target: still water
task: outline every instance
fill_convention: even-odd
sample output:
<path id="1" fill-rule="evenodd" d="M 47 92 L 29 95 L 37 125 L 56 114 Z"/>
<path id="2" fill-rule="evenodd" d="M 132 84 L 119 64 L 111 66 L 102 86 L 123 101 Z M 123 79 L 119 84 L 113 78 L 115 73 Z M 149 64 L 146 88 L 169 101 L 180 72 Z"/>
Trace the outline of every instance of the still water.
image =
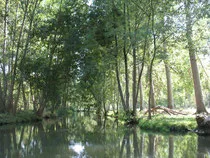
<path id="1" fill-rule="evenodd" d="M 131 157 L 154 158 L 206 158 L 210 157 L 210 137 L 202 137 L 195 134 L 179 135 L 164 135 L 157 133 L 149 133 L 141 130 L 137 127 L 126 127 L 118 125 L 118 123 L 110 120 L 100 122 L 95 120 L 94 117 L 86 116 L 83 114 L 76 115 L 60 120 L 55 121 L 49 120 L 30 125 L 16 125 L 0 126 L 0 158 L 116 158 L 120 157 L 127 158 Z"/>

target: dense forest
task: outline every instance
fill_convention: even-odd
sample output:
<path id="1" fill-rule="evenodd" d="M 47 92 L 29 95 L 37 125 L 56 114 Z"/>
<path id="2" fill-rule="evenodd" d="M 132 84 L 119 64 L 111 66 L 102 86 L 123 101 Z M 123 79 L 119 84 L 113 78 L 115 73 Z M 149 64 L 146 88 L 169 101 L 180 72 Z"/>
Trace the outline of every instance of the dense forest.
<path id="1" fill-rule="evenodd" d="M 106 115 L 110 109 L 115 113 L 122 112 L 136 116 L 137 111 L 160 106 L 179 109 L 194 108 L 199 113 L 207 112 L 207 109 L 210 105 L 210 23 L 209 0 L 183 0 L 185 1 L 173 0 L 95 0 L 91 1 L 85 0 L 0 0 L 0 24 L 1 28 L 0 33 L 0 113 L 8 113 L 15 114 L 19 111 L 33 110 L 40 117 L 45 109 L 54 112 L 59 109 L 68 108 L 75 110 L 95 110 L 98 116 Z M 149 117 L 151 113 L 149 109 Z"/>

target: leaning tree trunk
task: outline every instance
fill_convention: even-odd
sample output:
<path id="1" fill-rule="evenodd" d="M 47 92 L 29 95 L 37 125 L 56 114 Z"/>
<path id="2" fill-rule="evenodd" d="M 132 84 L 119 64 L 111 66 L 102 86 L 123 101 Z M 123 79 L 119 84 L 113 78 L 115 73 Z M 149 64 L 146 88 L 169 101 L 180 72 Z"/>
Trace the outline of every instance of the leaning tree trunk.
<path id="1" fill-rule="evenodd" d="M 207 113 L 207 111 L 204 105 L 202 93 L 199 74 L 197 63 L 196 54 L 195 56 L 196 52 L 193 42 L 192 37 L 193 36 L 192 29 L 192 19 L 190 11 L 190 0 L 187 0 L 185 4 L 186 18 L 186 28 L 187 26 L 186 32 L 186 36 L 188 44 L 188 48 L 189 52 L 191 66 L 193 78 L 194 86 L 195 97 L 197 110 L 197 113 L 203 113 L 203 112 Z"/>

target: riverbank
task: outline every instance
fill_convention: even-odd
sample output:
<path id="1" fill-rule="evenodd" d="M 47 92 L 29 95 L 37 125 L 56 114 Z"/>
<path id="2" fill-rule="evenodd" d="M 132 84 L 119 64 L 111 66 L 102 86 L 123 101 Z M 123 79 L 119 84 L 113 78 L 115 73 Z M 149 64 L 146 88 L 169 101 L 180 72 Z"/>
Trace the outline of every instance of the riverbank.
<path id="1" fill-rule="evenodd" d="M 40 121 L 43 119 L 37 116 L 36 115 L 36 114 L 32 112 L 34 111 L 25 111 L 23 112 L 19 112 L 15 115 L 9 114 L 0 114 L 0 125 L 9 124 L 22 123 L 26 123 Z"/>
<path id="2" fill-rule="evenodd" d="M 140 128 L 146 130 L 150 130 L 160 132 L 179 132 L 183 133 L 194 130 L 196 129 L 197 125 L 195 118 L 195 116 L 191 115 L 184 116 L 182 115 L 164 115 L 160 114 L 160 115 L 153 116 L 151 120 L 147 120 L 149 119 L 145 116 L 140 118 L 138 123 L 139 123 Z"/>
<path id="3" fill-rule="evenodd" d="M 139 118 L 135 123 L 136 124 L 142 129 L 144 130 L 148 130 L 156 132 L 162 132 L 167 133 L 172 132 L 185 133 L 196 129 L 197 125 L 194 115 L 171 115 L 159 114 L 154 116 L 153 115 L 151 120 L 148 120 L 148 118 L 146 115 L 142 116 L 142 113 Z M 31 111 L 27 111 L 23 112 L 19 112 L 15 115 L 7 114 L 0 114 L 0 125 L 8 124 L 21 123 L 26 123 L 40 121 L 44 118 L 55 118 L 48 114 L 47 114 L 42 118 L 36 116 L 36 114 Z M 119 122 L 122 124 L 126 124 L 129 120 L 124 118 L 126 117 L 122 115 L 122 116 L 117 117 Z M 116 119 L 116 116 L 112 115 L 109 115 L 111 119 Z M 64 115 L 63 113 L 58 115 L 62 117 L 59 115 L 66 116 L 66 114 Z"/>

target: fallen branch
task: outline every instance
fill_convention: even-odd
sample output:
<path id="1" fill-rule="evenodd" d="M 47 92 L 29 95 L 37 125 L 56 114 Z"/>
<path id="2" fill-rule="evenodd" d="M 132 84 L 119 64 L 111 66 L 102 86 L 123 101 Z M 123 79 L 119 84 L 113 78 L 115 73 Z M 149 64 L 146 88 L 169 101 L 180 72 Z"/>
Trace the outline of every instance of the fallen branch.
<path id="1" fill-rule="evenodd" d="M 161 106 L 157 106 L 155 107 L 150 109 L 150 110 L 153 114 L 156 112 L 158 111 L 156 110 L 164 110 L 162 111 L 170 115 L 172 114 L 175 115 L 181 114 L 182 115 L 186 115 L 188 114 L 184 113 L 171 109 Z M 149 111 L 148 109 L 145 113 L 146 115 Z"/>

